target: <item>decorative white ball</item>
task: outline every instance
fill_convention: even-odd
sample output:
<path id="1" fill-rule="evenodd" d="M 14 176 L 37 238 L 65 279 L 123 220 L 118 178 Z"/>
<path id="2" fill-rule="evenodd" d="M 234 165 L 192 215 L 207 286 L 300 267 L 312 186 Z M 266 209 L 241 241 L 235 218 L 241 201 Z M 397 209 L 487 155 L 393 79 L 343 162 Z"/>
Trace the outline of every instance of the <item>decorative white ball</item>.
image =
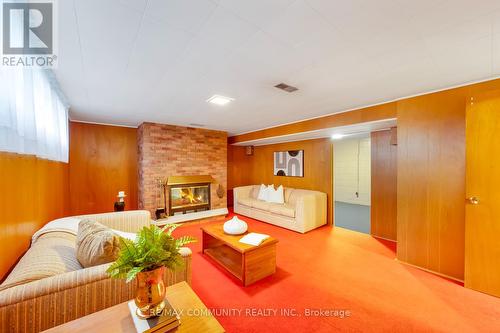
<path id="1" fill-rule="evenodd" d="M 223 228 L 224 232 L 228 234 L 235 235 L 239 235 L 244 233 L 248 230 L 248 226 L 247 223 L 241 220 L 236 216 L 235 215 L 232 219 L 224 223 Z"/>

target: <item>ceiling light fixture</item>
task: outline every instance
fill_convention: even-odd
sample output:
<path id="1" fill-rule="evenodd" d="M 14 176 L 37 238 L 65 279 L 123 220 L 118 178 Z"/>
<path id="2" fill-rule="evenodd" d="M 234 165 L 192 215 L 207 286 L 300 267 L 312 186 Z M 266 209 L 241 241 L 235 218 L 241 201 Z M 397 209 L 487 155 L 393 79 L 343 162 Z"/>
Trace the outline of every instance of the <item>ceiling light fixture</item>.
<path id="1" fill-rule="evenodd" d="M 331 139 L 336 140 L 337 140 L 341 139 L 345 137 L 345 135 L 341 134 L 333 134 L 332 136 L 331 134 Z"/>
<path id="2" fill-rule="evenodd" d="M 235 100 L 232 98 L 219 95 L 214 95 L 205 101 L 207 101 L 207 102 L 218 105 L 225 105 Z"/>

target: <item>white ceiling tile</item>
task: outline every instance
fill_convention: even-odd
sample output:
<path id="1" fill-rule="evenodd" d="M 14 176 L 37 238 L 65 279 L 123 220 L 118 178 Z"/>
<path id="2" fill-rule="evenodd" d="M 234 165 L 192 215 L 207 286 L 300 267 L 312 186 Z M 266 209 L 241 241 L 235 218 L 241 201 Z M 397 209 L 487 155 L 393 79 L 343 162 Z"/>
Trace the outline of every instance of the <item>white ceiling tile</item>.
<path id="1" fill-rule="evenodd" d="M 120 4 L 121 4 L 127 7 L 143 12 L 146 7 L 147 1 L 148 0 L 119 0 Z"/>
<path id="2" fill-rule="evenodd" d="M 492 21 L 492 33 L 496 35 L 500 34 L 500 10 L 498 10 L 496 11 L 491 13 Z"/>
<path id="3" fill-rule="evenodd" d="M 447 48 L 434 46 L 438 51 L 433 53 L 432 57 L 435 64 L 437 64 L 437 70 L 440 75 L 434 84 L 443 88 L 453 84 L 453 82 L 467 82 L 486 78 L 492 75 L 492 48 L 491 37 L 487 36 L 476 40 L 467 41 L 462 44 L 449 45 Z"/>
<path id="4" fill-rule="evenodd" d="M 192 52 L 207 51 L 211 49 L 228 51 L 229 50 L 234 49 L 245 42 L 251 35 L 258 31 L 258 28 L 243 20 L 231 12 L 221 7 L 218 7 L 206 23 L 202 31 L 198 33 L 196 38 L 193 43 Z"/>
<path id="5" fill-rule="evenodd" d="M 175 68 L 166 71 L 157 89 L 152 90 L 153 96 L 153 104 L 157 104 L 157 101 L 167 98 L 169 99 L 180 92 L 189 91 L 199 78 L 205 75 L 209 75 L 214 72 L 217 75 L 224 75 L 226 70 L 223 65 L 231 56 L 231 54 L 241 46 L 249 38 L 257 31 L 257 28 L 244 21 L 225 9 L 218 7 L 212 16 L 206 23 L 203 30 L 194 37 L 186 48 L 185 52 L 181 54 L 181 59 L 175 63 Z M 221 71 L 214 71 L 217 67 Z M 211 96 L 207 96 L 204 100 Z"/>
<path id="6" fill-rule="evenodd" d="M 308 4 L 340 32 L 353 52 L 360 52 L 369 57 L 379 55 L 387 49 L 395 46 L 402 40 L 410 40 L 418 35 L 417 29 L 413 26 L 406 24 L 414 13 L 399 1 L 392 1 L 387 0 L 375 1 L 360 0 L 351 2 L 345 1 L 308 0 Z"/>
<path id="7" fill-rule="evenodd" d="M 490 23 L 490 15 L 494 12 L 500 10 L 500 1 L 496 0 L 483 0 L 479 1 L 461 0 L 447 0 L 439 2 L 429 10 L 413 17 L 411 24 L 418 25 L 421 37 L 428 37 L 447 29 L 453 28 L 471 21 L 486 21 Z M 419 2 L 415 2 L 417 5 Z"/>
<path id="8" fill-rule="evenodd" d="M 359 14 L 361 10 L 370 0 L 339 0 L 335 1 L 327 0 L 305 0 L 308 5 L 330 21 L 331 24 L 336 25 L 341 21 L 348 18 Z"/>
<path id="9" fill-rule="evenodd" d="M 496 11 L 492 16 L 492 23 L 493 21 L 492 30 L 492 73 L 495 77 L 500 75 L 500 11 Z"/>
<path id="10" fill-rule="evenodd" d="M 119 5 L 117 1 L 112 1 L 87 0 L 83 1 L 76 1 L 76 10 L 83 55 L 85 64 L 90 69 L 103 69 L 111 72 L 116 69 L 123 70 L 129 55 L 137 33 L 141 19 L 141 14 L 135 11 Z"/>
<path id="11" fill-rule="evenodd" d="M 140 12 L 121 5 L 117 0 L 111 1 L 84 0 L 86 1 L 76 1 L 76 10 L 82 51 L 84 70 L 84 78 L 87 89 L 90 107 L 94 109 L 105 110 L 112 113 L 114 109 L 120 108 L 119 97 L 120 82 L 126 69 L 127 64 L 139 27 L 142 15 Z M 78 80 L 83 78 L 72 78 Z"/>
<path id="12" fill-rule="evenodd" d="M 483 0 L 479 3 L 468 0 L 277 0 L 273 1 L 217 0 L 66 0 L 60 4 L 59 65 L 55 73 L 71 105 L 71 115 L 74 119 L 130 125 L 148 121 L 186 125 L 199 122 L 209 128 L 222 129 L 234 134 L 332 113 L 500 75 L 500 0 Z M 235 101 L 223 109 L 204 102 L 214 93 L 234 97 Z M 298 87 L 299 91 L 289 94 L 272 87 L 281 81 Z"/>
<path id="13" fill-rule="evenodd" d="M 500 34 L 496 34 L 498 35 L 494 35 L 493 39 L 492 48 L 492 76 L 499 76 L 500 74 Z"/>
<path id="14" fill-rule="evenodd" d="M 302 0 L 297 0 L 285 9 L 282 15 L 277 17 L 272 23 L 267 26 L 264 30 L 278 40 L 286 43 L 293 47 L 297 47 L 312 39 L 320 39 L 325 43 L 329 43 L 331 39 L 335 38 L 336 31 L 315 11 L 311 8 Z"/>
<path id="15" fill-rule="evenodd" d="M 267 28 L 270 24 L 281 16 L 289 5 L 293 3 L 296 0 L 275 0 L 271 1 L 267 0 L 254 0 L 250 1 L 244 0 L 220 0 L 219 4 L 235 13 L 240 17 L 263 29 Z"/>
<path id="16" fill-rule="evenodd" d="M 382 54 L 374 59 L 380 66 L 385 75 L 394 71 L 398 71 L 402 68 L 407 68 L 405 67 L 421 69 L 425 68 L 428 70 L 432 70 L 433 63 L 430 55 L 426 48 L 426 44 L 421 40 L 412 40 L 414 41 L 401 43 L 396 47 L 386 49 Z"/>
<path id="17" fill-rule="evenodd" d="M 89 107 L 88 102 L 88 97 L 85 77 L 83 65 L 83 57 L 81 53 L 79 38 L 79 33 L 77 27 L 73 1 L 64 1 L 59 4 L 60 19 L 59 24 L 66 28 L 60 30 L 58 36 L 59 40 L 58 57 L 58 62 L 57 67 L 54 72 L 59 82 L 60 86 L 64 88 L 64 93 L 73 106 L 85 109 Z M 79 77 L 79 81 L 74 79 Z"/>
<path id="18" fill-rule="evenodd" d="M 130 56 L 127 68 L 120 82 L 120 86 L 124 95 L 129 97 L 134 95 L 135 101 L 134 105 L 139 105 L 143 103 L 142 100 L 143 96 L 148 95 L 152 92 L 166 73 L 180 63 L 186 50 L 187 46 L 193 37 L 192 35 L 182 30 L 175 29 L 159 21 L 149 20 L 145 19 L 142 23 L 136 42 Z"/>
<path id="19" fill-rule="evenodd" d="M 158 84 L 150 86 L 150 91 L 146 100 L 144 100 L 144 105 L 145 109 L 153 111 L 158 110 L 165 112 L 164 110 L 169 109 L 168 105 L 173 97 L 177 95 L 181 92 L 189 88 L 192 83 L 198 81 L 201 75 L 185 64 L 181 64 L 167 71 L 161 78 Z"/>
<path id="20" fill-rule="evenodd" d="M 311 63 L 312 59 L 305 57 L 300 53 L 295 51 L 293 47 L 276 41 L 273 37 L 261 31 L 252 36 L 249 40 L 232 54 L 230 59 L 226 62 L 222 64 L 222 68 L 226 67 L 228 71 L 233 71 L 240 74 L 246 79 L 253 80 L 257 82 L 264 82 L 277 84 L 285 80 L 293 75 L 297 71 Z"/>
<path id="21" fill-rule="evenodd" d="M 146 11 L 146 15 L 166 22 L 174 27 L 193 33 L 199 32 L 203 25 L 210 17 L 212 13 L 217 6 L 213 1 L 207 0 L 148 0 Z"/>

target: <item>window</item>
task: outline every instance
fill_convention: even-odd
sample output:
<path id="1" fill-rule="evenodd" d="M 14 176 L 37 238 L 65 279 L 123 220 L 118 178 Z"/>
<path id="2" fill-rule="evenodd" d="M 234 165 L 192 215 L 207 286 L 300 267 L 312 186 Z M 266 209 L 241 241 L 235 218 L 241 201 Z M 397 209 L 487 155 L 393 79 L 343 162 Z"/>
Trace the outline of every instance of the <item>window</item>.
<path id="1" fill-rule="evenodd" d="M 51 71 L 42 69 L 6 68 L 0 68 L 0 151 L 35 155 L 41 158 L 64 162 L 68 162 L 69 139 L 68 130 L 68 106 L 59 90 L 56 80 Z"/>

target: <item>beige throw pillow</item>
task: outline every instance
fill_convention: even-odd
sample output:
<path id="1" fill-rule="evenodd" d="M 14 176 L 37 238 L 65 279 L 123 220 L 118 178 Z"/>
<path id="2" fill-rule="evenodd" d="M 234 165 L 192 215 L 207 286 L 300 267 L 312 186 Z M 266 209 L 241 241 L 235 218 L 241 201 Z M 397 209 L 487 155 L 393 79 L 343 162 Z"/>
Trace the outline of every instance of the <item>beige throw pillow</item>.
<path id="1" fill-rule="evenodd" d="M 120 251 L 119 236 L 109 228 L 95 221 L 88 219 L 84 219 L 79 223 L 76 248 L 77 258 L 81 265 L 86 268 L 111 262 L 116 260 Z"/>

